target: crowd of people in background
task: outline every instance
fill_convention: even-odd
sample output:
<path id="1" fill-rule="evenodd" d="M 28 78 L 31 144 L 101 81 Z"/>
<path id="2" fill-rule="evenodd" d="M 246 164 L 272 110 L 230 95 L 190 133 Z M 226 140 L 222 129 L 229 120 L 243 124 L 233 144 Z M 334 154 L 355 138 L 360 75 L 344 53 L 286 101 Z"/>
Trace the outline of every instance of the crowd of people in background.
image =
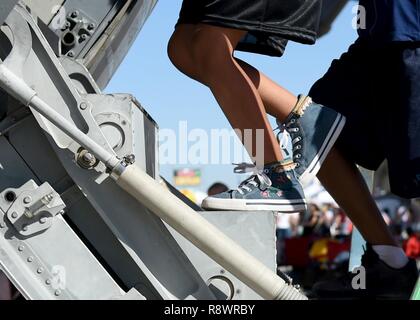
<path id="1" fill-rule="evenodd" d="M 320 204 L 311 203 L 307 214 L 277 214 L 277 263 L 280 270 L 292 273 L 294 278 L 299 280 L 301 284 L 309 286 L 316 280 L 333 270 L 347 272 L 349 264 L 351 245 L 351 237 L 353 230 L 353 225 L 343 210 L 330 203 Z M 420 260 L 420 220 L 409 206 L 402 205 L 393 213 L 387 208 L 383 209 L 382 213 L 385 221 L 390 227 L 396 240 L 402 245 L 408 257 Z"/>
<path id="2" fill-rule="evenodd" d="M 318 196 L 325 193 L 318 191 L 319 186 L 315 186 L 316 191 L 313 196 L 314 202 L 310 203 L 308 212 L 304 214 L 278 214 L 276 227 L 277 249 L 277 263 L 279 267 L 288 266 L 296 269 L 314 266 L 326 269 L 335 268 L 339 265 L 343 265 L 347 268 L 350 255 L 351 237 L 353 230 L 353 224 L 342 209 L 328 196 Z M 403 247 L 408 257 L 420 260 L 420 214 L 416 215 L 411 207 L 402 202 L 397 206 L 388 206 L 381 203 L 379 199 L 387 199 L 387 195 L 378 197 L 378 206 L 382 207 L 382 214 L 385 221 L 392 231 L 395 238 Z M 227 186 L 220 181 L 208 187 L 208 196 L 229 190 Z M 393 195 L 388 198 L 392 199 Z"/>

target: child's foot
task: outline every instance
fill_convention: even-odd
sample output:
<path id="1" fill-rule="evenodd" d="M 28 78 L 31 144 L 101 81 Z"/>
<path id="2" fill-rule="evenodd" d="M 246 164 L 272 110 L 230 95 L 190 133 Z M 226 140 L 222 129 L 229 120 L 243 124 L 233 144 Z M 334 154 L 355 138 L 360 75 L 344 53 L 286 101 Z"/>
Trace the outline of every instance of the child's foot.
<path id="1" fill-rule="evenodd" d="M 278 211 L 286 213 L 299 212 L 305 212 L 307 207 L 302 188 L 293 170 L 295 166 L 293 163 L 286 164 L 276 164 L 266 165 L 263 171 L 252 176 L 239 185 L 237 189 L 222 193 L 211 197 L 208 197 L 203 201 L 202 208 L 212 210 L 252 211 L 257 210 Z"/>
<path id="2" fill-rule="evenodd" d="M 365 270 L 364 275 L 360 273 L 349 273 L 342 277 L 334 280 L 319 282 L 313 287 L 313 291 L 315 298 L 322 299 L 381 299 L 404 300 L 409 300 L 418 279 L 418 272 L 415 260 L 409 260 L 406 266 L 400 269 L 395 269 L 390 267 L 378 257 L 371 245 L 367 245 L 367 248 L 362 258 L 362 265 Z"/>
<path id="3" fill-rule="evenodd" d="M 294 161 L 296 164 L 296 173 L 300 181 L 305 184 L 315 177 L 328 154 L 338 138 L 345 124 L 345 117 L 330 108 L 317 104 L 313 103 L 311 97 L 300 96 L 297 104 L 287 119 L 283 124 L 278 121 L 280 128 L 286 129 L 291 136 L 293 147 Z"/>

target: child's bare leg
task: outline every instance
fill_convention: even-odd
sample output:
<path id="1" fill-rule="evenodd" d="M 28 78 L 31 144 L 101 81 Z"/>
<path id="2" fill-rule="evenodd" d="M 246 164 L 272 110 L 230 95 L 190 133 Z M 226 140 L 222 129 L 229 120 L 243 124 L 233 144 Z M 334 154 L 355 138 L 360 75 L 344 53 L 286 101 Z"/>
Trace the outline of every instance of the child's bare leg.
<path id="1" fill-rule="evenodd" d="M 397 246 L 397 245 L 372 197 L 368 188 L 358 168 L 344 157 L 334 148 L 328 156 L 318 174 L 318 177 L 324 186 L 350 218 L 360 231 L 366 241 L 373 245 L 384 245 Z"/>
<path id="2" fill-rule="evenodd" d="M 318 175 L 318 177 L 324 186 L 337 202 L 345 211 L 353 222 L 359 229 L 366 241 L 373 245 L 389 245 L 396 246 L 396 244 L 364 180 L 356 166 L 347 160 L 340 154 L 338 150 L 333 149 L 325 161 Z M 285 120 L 288 115 L 296 103 L 296 97 L 253 67 L 243 61 L 237 60 L 253 81 L 260 95 L 269 114 L 275 117 L 281 121 Z"/>
<path id="3" fill-rule="evenodd" d="M 189 77 L 197 81 L 202 82 L 199 78 L 198 66 L 193 63 L 193 53 L 191 47 L 196 27 L 196 25 L 190 24 L 182 24 L 177 27 L 172 36 L 168 44 L 168 56 L 173 64 L 183 73 Z"/>
<path id="4" fill-rule="evenodd" d="M 254 67 L 239 59 L 236 59 L 242 68 L 253 82 L 259 93 L 264 103 L 264 105 L 268 113 L 281 121 L 285 120 L 293 109 L 297 102 L 297 97 L 283 87 L 276 83 Z"/>
<path id="5" fill-rule="evenodd" d="M 175 66 L 182 72 L 209 87 L 220 105 L 233 128 L 241 130 L 243 139 L 245 129 L 252 135 L 252 145 L 247 141 L 242 140 L 251 157 L 255 156 L 257 167 L 264 167 L 264 174 L 259 173 L 252 175 L 240 184 L 237 189 L 208 197 L 203 200 L 202 207 L 211 210 L 244 210 L 248 211 L 267 210 L 283 212 L 300 212 L 306 210 L 306 203 L 301 185 L 294 171 L 294 166 L 290 160 L 282 162 L 282 154 L 268 119 L 265 108 L 257 89 L 252 81 L 234 58 L 233 53 L 238 43 L 245 35 L 244 31 L 223 28 L 200 24 L 198 25 L 179 25 L 169 43 L 168 50 L 169 57 Z M 262 131 L 264 142 L 256 141 L 261 132 L 256 131 Z M 264 153 L 257 149 L 263 145 Z"/>
<path id="6" fill-rule="evenodd" d="M 264 105 L 257 90 L 252 81 L 234 58 L 233 53 L 238 43 L 242 39 L 246 32 L 240 30 L 230 29 L 201 24 L 196 26 L 179 26 L 169 45 L 169 55 L 173 63 L 184 73 L 208 86 L 214 95 L 233 128 L 241 130 L 244 138 L 244 130 L 252 130 L 253 146 L 246 146 L 250 155 L 257 155 L 257 162 L 261 163 L 257 154 L 257 130 L 263 129 L 264 145 L 264 164 L 282 161 L 282 156 L 268 119 Z M 183 51 L 187 56 L 181 55 Z"/>

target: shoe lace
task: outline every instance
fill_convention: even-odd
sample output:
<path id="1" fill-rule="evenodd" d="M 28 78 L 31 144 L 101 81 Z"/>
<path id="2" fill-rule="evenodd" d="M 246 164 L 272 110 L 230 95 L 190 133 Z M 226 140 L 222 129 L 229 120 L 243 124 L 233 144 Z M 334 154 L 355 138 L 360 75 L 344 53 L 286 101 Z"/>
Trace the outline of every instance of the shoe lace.
<path id="1" fill-rule="evenodd" d="M 297 167 L 300 167 L 299 161 L 302 157 L 301 151 L 302 149 L 302 142 L 303 140 L 300 134 L 300 129 L 296 119 L 292 118 L 284 124 L 279 123 L 279 126 L 273 131 L 279 131 L 277 134 L 277 139 L 280 145 L 280 149 L 287 150 L 287 149 L 291 140 L 292 146 L 293 159 Z M 291 139 L 289 137 L 285 132 L 290 134 Z"/>
<path id="2" fill-rule="evenodd" d="M 308 96 L 300 105 L 298 109 L 294 110 L 284 124 L 277 120 L 279 127 L 275 130 L 280 130 L 277 136 L 277 139 L 282 146 L 283 142 L 279 136 L 283 134 L 285 130 L 290 134 L 292 138 L 293 154 L 294 161 L 297 167 L 301 166 L 300 165 L 300 159 L 302 158 L 302 154 L 303 144 L 302 146 L 303 139 L 300 133 L 300 128 L 297 121 L 296 117 L 302 117 L 306 110 L 312 103 L 312 98 L 311 100 Z M 301 95 L 299 98 L 299 104 L 300 102 Z"/>
<path id="3" fill-rule="evenodd" d="M 254 188 L 258 188 L 261 190 L 265 190 L 270 187 L 272 183 L 268 176 L 264 172 L 264 171 L 257 168 L 255 164 L 243 163 L 235 164 L 234 172 L 240 174 L 244 173 L 253 172 L 254 174 L 240 184 L 236 190 L 232 190 L 239 192 L 242 196 L 247 192 L 251 192 Z"/>

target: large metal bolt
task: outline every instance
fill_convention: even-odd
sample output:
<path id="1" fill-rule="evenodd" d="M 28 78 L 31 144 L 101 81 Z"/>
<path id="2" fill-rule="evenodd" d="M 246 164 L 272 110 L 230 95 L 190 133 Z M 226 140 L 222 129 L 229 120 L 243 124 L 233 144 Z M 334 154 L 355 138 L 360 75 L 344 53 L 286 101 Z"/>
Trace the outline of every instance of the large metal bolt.
<path id="1" fill-rule="evenodd" d="M 85 153 L 83 156 L 83 160 L 87 163 L 91 163 L 96 161 L 95 157 L 90 153 Z"/>
<path id="2" fill-rule="evenodd" d="M 82 102 L 80 105 L 80 109 L 82 110 L 86 110 L 88 108 L 88 104 L 86 102 Z"/>
<path id="3" fill-rule="evenodd" d="M 74 11 L 71 13 L 71 17 L 74 18 L 78 17 L 79 13 L 78 11 Z"/>
<path id="4" fill-rule="evenodd" d="M 26 196 L 23 200 L 24 203 L 26 204 L 30 204 L 32 202 L 32 198 L 30 196 Z"/>
<path id="5" fill-rule="evenodd" d="M 67 56 L 71 58 L 74 57 L 74 52 L 73 51 L 69 51 L 67 54 Z"/>
<path id="6" fill-rule="evenodd" d="M 40 218 L 39 222 L 42 224 L 45 224 L 47 222 L 47 218 L 45 217 L 41 217 L 43 218 Z"/>
<path id="7" fill-rule="evenodd" d="M 134 164 L 136 162 L 136 158 L 135 155 L 131 154 L 132 155 L 128 155 L 124 157 L 124 159 L 125 163 L 130 164 Z"/>
<path id="8" fill-rule="evenodd" d="M 77 158 L 77 162 L 82 168 L 87 169 L 94 167 L 97 161 L 94 155 L 87 151 L 87 150 L 83 150 L 78 154 Z"/>
<path id="9" fill-rule="evenodd" d="M 18 217 L 18 213 L 14 212 L 13 212 L 11 216 L 12 216 L 13 219 L 16 219 Z"/>
<path id="10" fill-rule="evenodd" d="M 87 40 L 88 36 L 86 34 L 82 34 L 84 35 L 81 35 L 81 39 L 84 41 Z"/>
<path id="11" fill-rule="evenodd" d="M 94 23 L 90 23 L 88 26 L 88 30 L 93 30 L 95 28 L 95 24 Z"/>

